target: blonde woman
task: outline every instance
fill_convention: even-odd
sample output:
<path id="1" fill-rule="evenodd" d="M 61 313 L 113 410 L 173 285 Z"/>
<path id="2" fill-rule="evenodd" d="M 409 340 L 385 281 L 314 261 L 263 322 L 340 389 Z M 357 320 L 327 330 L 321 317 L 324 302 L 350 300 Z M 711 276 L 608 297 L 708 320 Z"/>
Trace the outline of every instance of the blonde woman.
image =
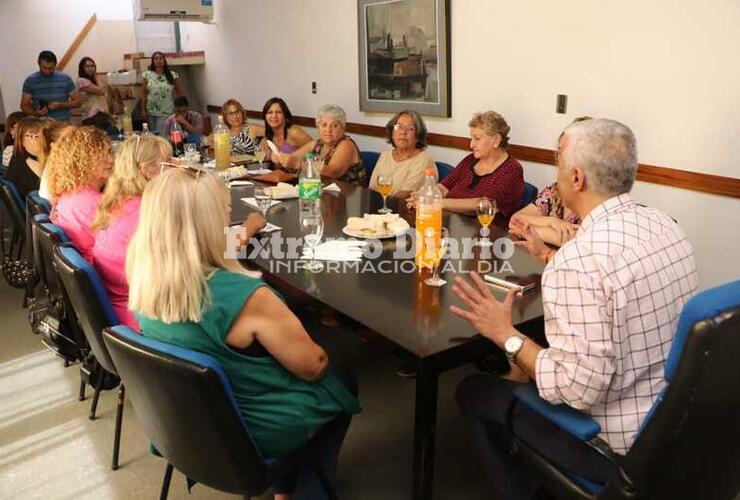
<path id="1" fill-rule="evenodd" d="M 106 186 L 93 221 L 92 228 L 95 233 L 95 239 L 92 251 L 93 263 L 99 273 L 111 299 L 113 307 L 121 323 L 136 329 L 138 325 L 128 309 L 128 286 L 126 281 L 124 268 L 126 251 L 130 240 L 138 224 L 141 196 L 148 181 L 158 175 L 161 169 L 161 163 L 170 161 L 172 156 L 172 148 L 166 140 L 153 136 L 135 136 L 126 140 L 118 150 L 112 174 Z"/>
<path id="2" fill-rule="evenodd" d="M 92 249 L 95 239 L 91 226 L 101 195 L 101 190 L 110 175 L 112 163 L 110 140 L 105 132 L 93 127 L 83 127 L 74 130 L 57 142 L 49 155 L 44 172 L 48 178 L 50 197 L 52 204 L 51 220 L 62 228 L 88 261 L 92 261 Z"/>
<path id="3" fill-rule="evenodd" d="M 129 306 L 135 313 L 145 336 L 211 355 L 219 361 L 230 381 L 237 404 L 258 448 L 265 457 L 282 457 L 301 446 L 321 428 L 321 459 L 328 476 L 333 478 L 337 455 L 352 415 L 360 411 L 352 377 L 329 367 L 327 356 L 323 349 L 314 343 L 298 319 L 278 296 L 257 276 L 241 267 L 237 261 L 225 259 L 226 245 L 224 229 L 229 223 L 229 192 L 214 174 L 196 176 L 183 169 L 169 169 L 148 185 L 143 196 L 140 223 L 128 250 L 126 272 L 130 286 Z M 323 498 L 312 471 L 299 464 L 291 478 L 272 485 L 277 497 Z"/>

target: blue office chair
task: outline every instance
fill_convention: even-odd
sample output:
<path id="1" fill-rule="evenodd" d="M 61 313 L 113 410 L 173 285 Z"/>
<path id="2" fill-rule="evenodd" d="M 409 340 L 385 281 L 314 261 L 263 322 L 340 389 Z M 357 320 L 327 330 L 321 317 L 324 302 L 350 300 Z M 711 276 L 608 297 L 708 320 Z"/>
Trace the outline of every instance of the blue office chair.
<path id="1" fill-rule="evenodd" d="M 129 399 L 148 437 L 158 452 L 168 461 L 162 486 L 161 499 L 166 499 L 173 467 L 185 474 L 189 479 L 219 490 L 247 496 L 262 494 L 278 478 L 291 471 L 297 461 L 318 456 L 312 442 L 285 458 L 279 460 L 263 458 L 253 440 L 236 404 L 229 380 L 216 360 L 208 355 L 142 336 L 123 325 L 105 329 L 104 338 L 113 360 L 129 392 Z M 317 472 L 328 497 L 337 498 L 333 488 L 317 461 Z"/>
<path id="2" fill-rule="evenodd" d="M 53 249 L 61 245 L 72 245 L 63 230 L 49 221 L 48 215 L 40 214 L 32 218 L 31 240 L 33 248 L 34 265 L 40 281 L 34 307 L 30 314 L 33 331 L 41 336 L 43 345 L 53 353 L 63 359 L 66 367 L 75 362 L 84 360 L 89 351 L 85 337 L 78 323 L 77 318 L 67 296 L 57 271 L 53 265 Z M 85 379 L 81 376 L 80 400 L 84 400 Z"/>
<path id="3" fill-rule="evenodd" d="M 525 207 L 530 204 L 533 203 L 537 196 L 538 192 L 538 188 L 532 184 L 525 182 L 524 185 L 524 193 L 521 205 L 520 204 L 520 209 Z"/>
<path id="4" fill-rule="evenodd" d="M 449 164 L 437 160 L 436 165 L 438 173 L 438 181 L 440 182 L 450 174 L 454 168 Z"/>
<path id="5" fill-rule="evenodd" d="M 360 155 L 362 159 L 366 174 L 366 181 L 368 184 L 372 176 L 373 171 L 376 165 L 380 155 L 380 153 L 372 151 L 361 151 Z"/>
<path id="6" fill-rule="evenodd" d="M 96 417 L 96 410 L 101 390 L 119 387 L 114 437 L 114 446 L 112 462 L 112 469 L 117 471 L 120 442 L 120 438 L 125 388 L 121 383 L 114 364 L 103 340 L 102 333 L 103 328 L 116 325 L 118 320 L 106 291 L 97 272 L 74 247 L 61 245 L 53 249 L 54 264 L 93 356 L 102 369 L 96 371 L 97 375 L 89 378 L 94 379 L 95 390 L 90 410 L 89 418 L 93 421 Z"/>
<path id="7" fill-rule="evenodd" d="M 599 499 L 650 499 L 695 498 L 732 499 L 740 486 L 740 384 L 740 370 L 737 363 L 740 358 L 740 280 L 701 292 L 686 303 L 680 317 L 676 334 L 665 367 L 665 378 L 668 383 L 651 409 L 632 446 L 624 457 L 617 456 L 598 435 L 601 430 L 599 424 L 586 415 L 566 405 L 553 405 L 541 399 L 533 383 L 518 388 L 508 413 L 507 426 L 511 439 L 512 451 L 541 472 L 549 489 L 560 498 Z M 608 459 L 614 467 L 612 478 L 605 484 L 597 484 L 556 467 L 529 445 L 515 436 L 511 415 L 517 403 L 524 405 L 582 441 Z"/>

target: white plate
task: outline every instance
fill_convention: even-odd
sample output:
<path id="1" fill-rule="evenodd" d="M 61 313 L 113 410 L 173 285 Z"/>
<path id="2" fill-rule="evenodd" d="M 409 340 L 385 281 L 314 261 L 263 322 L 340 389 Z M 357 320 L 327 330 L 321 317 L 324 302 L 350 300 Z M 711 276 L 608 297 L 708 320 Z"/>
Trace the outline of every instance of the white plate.
<path id="1" fill-rule="evenodd" d="M 342 230 L 343 233 L 349 236 L 364 239 L 382 239 L 393 238 L 398 236 L 406 232 L 410 228 L 408 227 L 395 233 L 380 233 L 370 234 L 364 231 L 358 231 L 350 230 L 346 225 Z"/>

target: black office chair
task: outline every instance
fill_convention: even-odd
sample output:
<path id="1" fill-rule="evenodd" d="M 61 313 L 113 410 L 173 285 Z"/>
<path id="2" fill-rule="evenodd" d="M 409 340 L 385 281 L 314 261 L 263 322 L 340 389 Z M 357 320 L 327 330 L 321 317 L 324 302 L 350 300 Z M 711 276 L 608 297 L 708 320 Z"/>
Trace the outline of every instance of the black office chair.
<path id="1" fill-rule="evenodd" d="M 105 328 L 104 338 L 114 362 L 129 391 L 129 399 L 141 422 L 147 436 L 160 454 L 168 461 L 162 486 L 161 499 L 166 499 L 173 467 L 178 469 L 190 479 L 219 490 L 247 496 L 262 494 L 278 478 L 289 472 L 298 461 L 315 457 L 316 450 L 312 442 L 284 459 L 270 460 L 262 457 L 253 440 L 236 404 L 229 380 L 216 360 L 211 356 L 145 337 L 124 326 Z M 337 498 L 332 485 L 316 460 L 317 472 L 328 498 Z"/>
<path id="2" fill-rule="evenodd" d="M 89 418 L 94 421 L 100 392 L 104 389 L 119 387 L 115 427 L 112 469 L 117 471 L 125 388 L 119 378 L 114 364 L 103 340 L 102 333 L 103 328 L 116 325 L 118 320 L 98 274 L 89 262 L 87 262 L 73 246 L 57 246 L 54 250 L 54 264 L 91 351 L 101 367 L 95 381 L 95 391 L 91 405 Z"/>
<path id="3" fill-rule="evenodd" d="M 26 258 L 28 262 L 35 263 L 35 258 L 33 254 L 32 233 L 32 224 L 33 218 L 37 215 L 49 215 L 51 211 L 51 206 L 49 201 L 41 197 L 37 190 L 30 192 L 26 198 L 25 203 L 25 224 Z M 25 301 L 29 308 L 29 317 L 33 325 L 34 320 L 35 310 L 39 307 L 37 303 L 36 293 L 40 278 L 38 269 L 34 267 L 34 273 L 27 285 L 25 294 L 26 298 Z"/>
<path id="4" fill-rule="evenodd" d="M 13 182 L 0 177 L 0 198 L 5 208 L 6 217 L 0 217 L 0 249 L 2 253 L 3 274 L 9 285 L 18 288 L 26 288 L 33 277 L 33 267 L 26 258 L 26 239 L 25 206 L 24 199 Z M 8 238 L 5 232 L 6 226 L 11 231 Z M 27 298 L 24 296 L 23 307 L 26 308 Z"/>
<path id="5" fill-rule="evenodd" d="M 632 446 L 624 457 L 615 455 L 604 441 L 598 437 L 600 426 L 588 416 L 565 405 L 553 405 L 539 398 L 536 386 L 529 384 L 518 389 L 508 414 L 510 418 L 517 402 L 526 406 L 584 442 L 611 461 L 614 469 L 611 479 L 605 484 L 597 484 L 555 466 L 528 444 L 516 437 L 512 427 L 512 418 L 508 419 L 507 428 L 512 438 L 512 451 L 538 469 L 545 479 L 545 487 L 560 498 L 597 499 L 686 499 L 710 498 L 714 500 L 733 499 L 740 487 L 740 402 L 740 280 L 699 293 L 686 304 L 681 314 L 676 335 L 665 365 L 665 377 L 668 384 L 658 397 Z"/>
<path id="6" fill-rule="evenodd" d="M 532 184 L 525 182 L 524 184 L 525 190 L 524 188 L 524 193 L 522 201 L 520 208 L 523 208 L 532 203 L 533 203 L 537 196 L 538 192 L 538 188 Z"/>
<path id="7" fill-rule="evenodd" d="M 31 219 L 31 240 L 33 248 L 34 265 L 39 277 L 39 284 L 31 317 L 31 324 L 34 332 L 41 335 L 43 345 L 52 352 L 63 359 L 66 366 L 85 359 L 89 352 L 89 348 L 57 272 L 53 264 L 53 250 L 57 245 L 72 245 L 63 230 L 49 221 L 48 215 L 40 214 Z M 84 399 L 85 378 L 81 376 L 80 400 Z"/>

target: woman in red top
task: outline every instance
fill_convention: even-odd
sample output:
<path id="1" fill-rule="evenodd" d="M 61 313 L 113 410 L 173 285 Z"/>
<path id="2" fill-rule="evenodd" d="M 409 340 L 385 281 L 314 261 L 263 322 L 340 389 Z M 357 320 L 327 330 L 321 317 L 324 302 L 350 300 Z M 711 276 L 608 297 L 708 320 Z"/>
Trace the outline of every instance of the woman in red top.
<path id="1" fill-rule="evenodd" d="M 520 208 L 524 193 L 523 169 L 520 163 L 508 154 L 507 149 L 510 129 L 504 118 L 493 110 L 481 113 L 476 113 L 469 123 L 471 140 L 470 145 L 472 153 L 465 157 L 447 177 L 437 185 L 444 197 L 443 208 L 452 211 L 471 214 L 475 213 L 478 199 L 485 197 L 495 200 L 498 212 L 507 218 Z M 406 203 L 410 206 L 415 206 L 415 196 L 411 196 Z"/>

